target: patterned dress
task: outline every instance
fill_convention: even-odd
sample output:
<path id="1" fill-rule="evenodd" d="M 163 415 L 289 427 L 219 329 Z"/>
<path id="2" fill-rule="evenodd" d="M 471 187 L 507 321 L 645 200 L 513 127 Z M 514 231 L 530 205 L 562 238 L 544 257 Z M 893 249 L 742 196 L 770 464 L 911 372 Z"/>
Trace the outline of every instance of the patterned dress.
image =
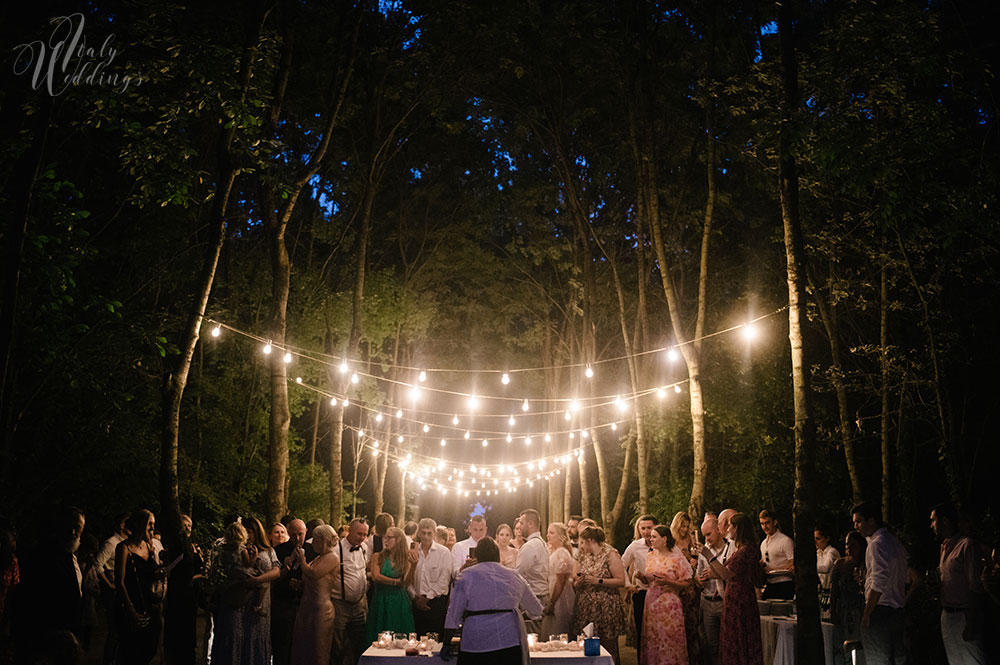
<path id="1" fill-rule="evenodd" d="M 244 620 L 246 624 L 244 631 L 244 638 L 241 645 L 242 652 L 241 665 L 253 665 L 259 663 L 270 663 L 272 654 L 270 638 L 271 618 L 270 582 L 254 592 L 252 605 L 244 614 Z M 259 552 L 254 565 L 254 574 L 259 575 L 265 573 L 280 565 L 273 549 L 269 548 Z"/>
<path id="2" fill-rule="evenodd" d="M 760 622 L 755 590 L 757 586 L 763 583 L 763 573 L 761 568 L 759 551 L 755 547 L 742 546 L 726 562 L 726 566 L 735 576 L 726 583 L 719 639 L 719 665 L 763 665 L 763 655 Z"/>
<path id="3" fill-rule="evenodd" d="M 587 624 L 593 622 L 595 626 L 595 634 L 600 637 L 602 644 L 617 643 L 618 636 L 625 632 L 626 626 L 623 606 L 618 589 L 600 585 L 586 585 L 577 590 L 575 604 L 572 635 L 580 635 Z M 611 579 L 609 556 L 612 548 L 605 543 L 597 555 L 581 554 L 579 561 L 580 571 L 583 575 L 590 575 L 603 579 Z"/>
<path id="4" fill-rule="evenodd" d="M 644 613 L 641 658 L 641 665 L 687 665 L 689 661 L 685 628 L 685 619 L 681 598 L 671 588 L 651 583 L 647 591 Z M 685 556 L 675 548 L 664 553 L 655 550 L 649 554 L 646 563 L 646 576 L 659 576 L 678 581 L 692 579 L 693 571 Z"/>

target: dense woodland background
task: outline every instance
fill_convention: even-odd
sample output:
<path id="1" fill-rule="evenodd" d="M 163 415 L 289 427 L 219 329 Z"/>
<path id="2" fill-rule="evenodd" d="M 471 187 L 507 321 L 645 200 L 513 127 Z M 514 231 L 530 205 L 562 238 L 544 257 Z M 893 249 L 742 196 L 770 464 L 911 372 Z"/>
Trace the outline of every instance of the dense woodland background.
<path id="1" fill-rule="evenodd" d="M 342 518 L 412 508 L 459 526 L 473 503 L 416 491 L 395 466 L 362 454 L 353 428 L 376 428 L 356 406 L 333 408 L 326 397 L 295 384 L 295 375 L 324 391 L 376 405 L 404 404 L 402 391 L 374 378 L 350 387 L 333 367 L 298 359 L 290 368 L 228 330 L 215 340 L 198 313 L 284 346 L 348 358 L 368 374 L 411 383 L 399 366 L 465 369 L 580 366 L 515 376 L 525 396 L 607 395 L 681 381 L 684 391 L 630 412 L 623 428 L 603 432 L 568 476 L 489 503 L 500 519 L 530 504 L 561 520 L 569 511 L 605 517 L 622 541 L 636 512 L 770 507 L 790 517 L 795 479 L 786 277 L 778 171 L 783 144 L 796 161 L 807 278 L 805 345 L 815 413 L 815 481 L 807 487 L 820 521 L 842 535 L 855 497 L 879 502 L 919 555 L 934 558 L 926 516 L 931 505 L 949 497 L 961 502 L 987 536 L 995 528 L 997 448 L 997 123 L 994 73 L 988 64 L 998 45 L 989 2 L 801 1 L 780 28 L 777 4 L 727 1 L 323 2 L 302 1 L 185 3 L 139 0 L 73 5 L 8 3 L 0 12 L 5 59 L 0 106 L 3 264 L 0 512 L 22 522 L 58 500 L 80 504 L 100 529 L 120 510 L 161 505 L 173 492 L 204 538 L 229 512 Z M 88 45 L 113 33 L 119 53 L 111 69 L 143 78 L 126 89 L 80 84 L 55 97 L 12 72 L 14 46 L 50 35 L 49 17 L 83 11 Z M 780 37 L 795 46 L 797 89 L 791 108 L 782 105 Z M 771 312 L 751 345 L 735 333 L 701 338 Z M 435 386 L 468 393 L 469 374 L 433 374 Z M 690 340 L 673 364 L 662 353 L 599 364 Z M 437 455 L 417 432 L 405 445 Z M 588 362 L 598 370 L 592 382 L 581 375 Z"/>

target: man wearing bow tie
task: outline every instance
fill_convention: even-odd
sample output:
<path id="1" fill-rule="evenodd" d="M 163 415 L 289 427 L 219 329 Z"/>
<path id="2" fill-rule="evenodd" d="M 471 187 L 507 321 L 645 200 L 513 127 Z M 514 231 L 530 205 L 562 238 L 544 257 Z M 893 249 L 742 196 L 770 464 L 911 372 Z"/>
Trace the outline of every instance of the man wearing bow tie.
<path id="1" fill-rule="evenodd" d="M 367 600 L 367 580 L 366 576 L 370 554 L 365 546 L 369 528 L 364 519 L 355 519 L 350 523 L 348 535 L 339 542 L 335 551 L 341 563 L 333 572 L 334 579 L 332 598 L 335 607 L 333 648 L 331 659 L 332 664 L 356 665 L 366 646 Z"/>
<path id="2" fill-rule="evenodd" d="M 637 577 L 640 573 L 644 574 L 647 556 L 651 548 L 649 538 L 657 519 L 651 515 L 642 515 L 637 520 L 635 526 L 635 540 L 627 546 L 622 556 L 622 561 L 627 570 L 626 579 L 628 583 L 627 588 L 632 593 L 633 613 L 637 638 L 636 642 L 637 660 L 641 661 L 641 641 L 644 610 L 647 588 L 647 584 Z"/>

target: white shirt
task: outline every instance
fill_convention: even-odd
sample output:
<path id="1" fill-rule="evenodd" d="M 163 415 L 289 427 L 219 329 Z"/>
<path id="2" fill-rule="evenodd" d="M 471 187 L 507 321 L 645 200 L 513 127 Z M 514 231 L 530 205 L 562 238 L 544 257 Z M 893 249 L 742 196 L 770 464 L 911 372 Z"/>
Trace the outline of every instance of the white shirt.
<path id="1" fill-rule="evenodd" d="M 865 558 L 866 572 L 865 593 L 866 600 L 872 591 L 881 593 L 878 605 L 901 609 L 904 604 L 905 586 L 907 575 L 907 555 L 904 547 L 895 535 L 882 526 L 869 538 Z"/>
<path id="2" fill-rule="evenodd" d="M 463 564 L 464 565 L 472 550 L 477 546 L 478 542 L 470 537 L 456 543 L 451 550 L 453 565 L 453 575 L 457 576 Z"/>
<path id="3" fill-rule="evenodd" d="M 726 561 L 733 552 L 729 540 L 723 539 L 718 550 L 705 543 L 697 561 L 697 566 L 694 577 L 698 577 L 701 573 L 710 568 L 709 560 L 716 557 L 720 564 L 725 565 Z M 715 578 L 708 578 L 702 585 L 702 595 L 710 599 L 723 598 L 725 590 L 725 581 Z"/>
<path id="4" fill-rule="evenodd" d="M 777 529 L 771 536 L 767 536 L 761 544 L 760 549 L 762 559 L 765 563 L 765 570 L 767 574 L 767 583 L 773 583 L 790 581 L 794 580 L 792 571 L 775 571 L 772 575 L 771 570 L 784 567 L 790 561 L 794 561 L 794 543 L 792 539 Z"/>
<path id="5" fill-rule="evenodd" d="M 829 589 L 831 585 L 831 576 L 835 562 L 841 557 L 839 551 L 831 545 L 829 545 L 822 551 L 817 550 L 817 571 L 821 586 L 825 589 Z"/>
<path id="6" fill-rule="evenodd" d="M 335 599 L 356 603 L 365 597 L 367 588 L 368 551 L 364 544 L 354 549 L 346 539 L 342 539 L 338 544 L 336 552 L 340 558 L 340 566 L 333 571 L 334 582 L 331 595 Z M 341 586 L 341 579 L 346 590 L 346 599 Z"/>
<path id="7" fill-rule="evenodd" d="M 446 629 L 457 629 L 463 622 L 461 650 L 472 653 L 495 651 L 520 645 L 520 618 L 515 611 L 519 608 L 534 618 L 542 615 L 543 608 L 526 582 L 518 573 L 495 562 L 484 562 L 468 567 L 457 580 L 451 594 L 445 625 Z M 463 619 L 465 611 L 480 611 L 485 610 L 508 610 L 512 611 L 469 616 Z"/>
<path id="8" fill-rule="evenodd" d="M 451 552 L 444 546 L 436 542 L 432 542 L 430 549 L 425 556 L 422 545 L 418 543 L 417 548 L 419 556 L 413 582 L 409 589 L 412 597 L 426 596 L 428 600 L 448 595 L 451 578 L 452 566 Z"/>
<path id="9" fill-rule="evenodd" d="M 627 577 L 629 584 L 643 590 L 648 589 L 647 585 L 636 578 L 636 574 L 645 573 L 646 560 L 651 549 L 643 537 L 634 541 L 627 546 L 622 556 L 622 561 L 627 571 Z"/>
<path id="10" fill-rule="evenodd" d="M 524 579 L 537 597 L 546 597 L 548 592 L 549 558 L 548 549 L 539 532 L 536 531 L 528 536 L 525 543 L 518 552 L 516 570 Z"/>
<path id="11" fill-rule="evenodd" d="M 125 539 L 116 533 L 105 540 L 95 556 L 94 563 L 96 568 L 103 569 L 109 581 L 114 582 L 115 556 L 115 551 L 118 544 Z"/>
<path id="12" fill-rule="evenodd" d="M 942 607 L 957 609 L 970 609 L 976 607 L 983 592 L 982 575 L 984 562 L 977 549 L 976 542 L 966 536 L 955 536 L 942 542 L 939 567 L 940 579 L 940 599 Z"/>

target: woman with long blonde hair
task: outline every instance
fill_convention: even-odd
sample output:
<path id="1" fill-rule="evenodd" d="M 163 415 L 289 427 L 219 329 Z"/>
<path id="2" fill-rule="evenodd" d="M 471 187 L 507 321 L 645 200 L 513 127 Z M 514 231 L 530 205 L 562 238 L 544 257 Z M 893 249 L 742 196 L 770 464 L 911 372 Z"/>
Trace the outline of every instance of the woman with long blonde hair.
<path id="1" fill-rule="evenodd" d="M 569 633 L 572 626 L 572 617 L 575 600 L 575 595 L 571 580 L 574 564 L 572 553 L 572 546 L 566 525 L 559 522 L 553 522 L 548 525 L 547 534 L 547 541 L 549 549 L 549 599 L 543 614 L 542 635 Z"/>
<path id="2" fill-rule="evenodd" d="M 688 657 L 691 662 L 701 662 L 701 640 L 700 636 L 702 619 L 700 605 L 700 594 L 692 584 L 676 591 L 682 602 Z M 674 549 L 679 550 L 694 569 L 697 565 L 697 555 L 700 550 L 700 545 L 693 535 L 691 518 L 684 512 L 677 512 L 670 524 L 670 531 L 675 543 Z"/>
<path id="3" fill-rule="evenodd" d="M 408 560 L 407 542 L 403 530 L 397 527 L 388 527 L 382 537 L 382 550 L 371 557 L 370 572 L 375 587 L 368 618 L 367 630 L 369 643 L 377 640 L 380 632 L 387 631 L 409 633 L 415 630 L 407 587 L 412 583 L 415 568 Z"/>

